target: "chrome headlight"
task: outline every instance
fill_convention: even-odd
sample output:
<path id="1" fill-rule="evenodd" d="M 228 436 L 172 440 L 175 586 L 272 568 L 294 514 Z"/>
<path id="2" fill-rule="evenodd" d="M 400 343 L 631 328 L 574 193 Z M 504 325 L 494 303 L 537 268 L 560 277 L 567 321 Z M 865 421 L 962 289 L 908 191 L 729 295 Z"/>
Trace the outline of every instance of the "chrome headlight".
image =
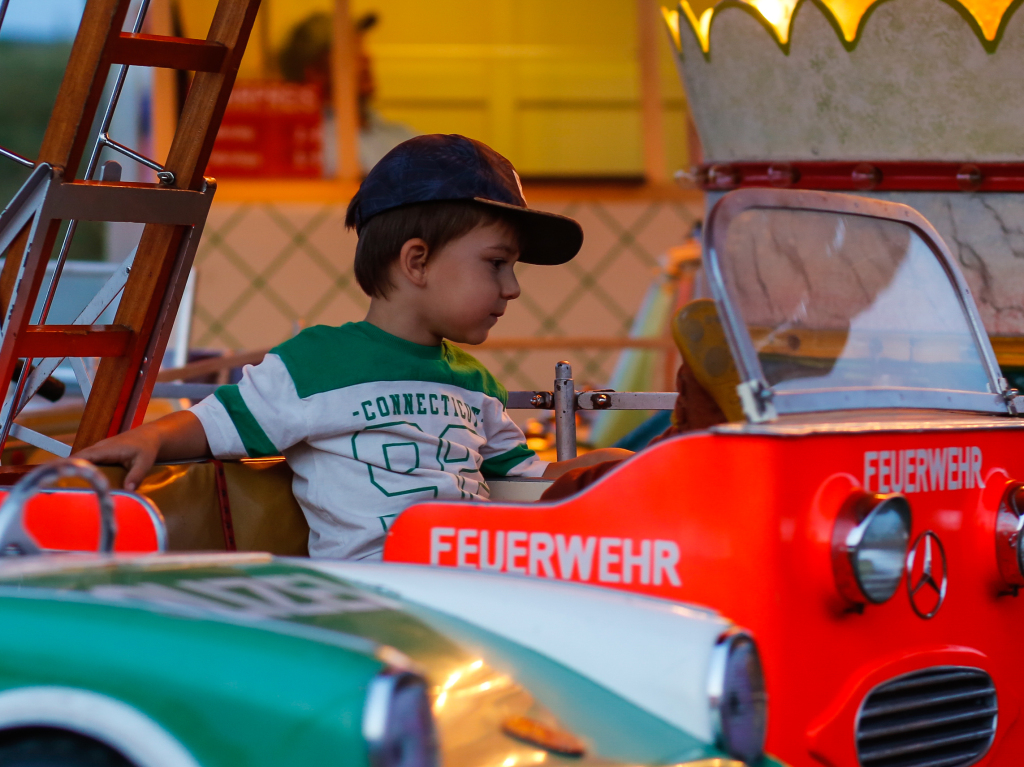
<path id="1" fill-rule="evenodd" d="M 903 577 L 911 528 L 911 514 L 909 505 L 905 498 L 897 495 L 887 496 L 859 494 L 845 506 L 838 516 L 833 530 L 832 547 L 833 570 L 840 593 L 853 603 L 862 604 L 866 601 L 877 604 L 883 603 L 894 595 Z"/>
<path id="2" fill-rule="evenodd" d="M 1024 585 L 1024 545 L 1022 541 L 1024 530 L 1024 486 L 1019 485 L 1010 488 L 1005 495 L 998 511 L 996 529 L 996 546 L 998 566 L 1003 579 L 1015 590 Z"/>
<path id="3" fill-rule="evenodd" d="M 363 714 L 362 731 L 368 747 L 370 762 L 373 767 L 436 767 L 438 763 L 437 737 L 425 681 L 417 675 L 409 672 L 389 670 L 378 675 L 370 682 Z"/>
<path id="4" fill-rule="evenodd" d="M 709 700 L 716 745 L 733 757 L 748 763 L 757 761 L 763 754 L 767 725 L 767 698 L 760 658 L 756 644 L 750 635 L 741 631 L 732 631 L 720 636 L 712 653 L 709 686 Z"/>

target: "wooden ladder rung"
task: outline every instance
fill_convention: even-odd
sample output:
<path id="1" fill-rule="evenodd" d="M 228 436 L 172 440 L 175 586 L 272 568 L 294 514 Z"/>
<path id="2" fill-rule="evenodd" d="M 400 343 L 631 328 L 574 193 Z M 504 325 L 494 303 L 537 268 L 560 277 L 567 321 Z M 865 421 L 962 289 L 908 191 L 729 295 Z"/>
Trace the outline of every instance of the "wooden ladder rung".
<path id="1" fill-rule="evenodd" d="M 49 211 L 55 218 L 96 221 L 150 223 L 178 225 L 193 225 L 204 222 L 216 187 L 211 183 L 203 192 L 180 189 L 169 189 L 158 184 L 134 182 L 75 181 L 61 184 L 50 194 Z"/>
<path id="2" fill-rule="evenodd" d="M 219 72 L 223 64 L 228 49 L 220 43 L 192 39 L 142 34 L 122 33 L 108 48 L 111 63 L 139 66 L 159 67 L 192 71 Z"/>
<path id="3" fill-rule="evenodd" d="M 119 357 L 127 353 L 134 334 L 129 328 L 117 325 L 37 325 L 27 327 L 17 340 L 15 350 L 15 357 L 48 358 L 73 357 Z"/>

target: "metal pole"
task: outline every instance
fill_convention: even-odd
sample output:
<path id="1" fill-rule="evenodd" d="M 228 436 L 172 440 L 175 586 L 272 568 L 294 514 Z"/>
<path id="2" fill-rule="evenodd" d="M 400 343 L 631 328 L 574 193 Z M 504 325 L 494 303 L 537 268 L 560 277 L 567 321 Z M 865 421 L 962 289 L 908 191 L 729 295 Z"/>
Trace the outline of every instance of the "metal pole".
<path id="1" fill-rule="evenodd" d="M 30 160 L 15 152 L 0 147 L 0 156 L 12 160 L 26 168 L 33 168 L 35 164 Z"/>
<path id="2" fill-rule="evenodd" d="M 123 88 L 128 70 L 128 65 L 121 65 L 117 74 L 110 98 L 100 123 L 97 140 L 93 148 L 84 176 L 85 181 L 91 179 L 96 167 L 103 148 L 112 142 L 107 135 L 111 124 L 113 115 Z M 53 275 L 48 286 L 38 323 L 45 324 L 77 225 L 77 220 L 70 220 L 55 265 Z M 132 33 L 138 34 L 141 30 L 151 0 L 142 0 L 139 11 L 132 29 Z M 141 156 L 129 150 L 130 154 L 123 151 L 128 148 L 118 144 L 116 148 L 139 162 Z"/>
<path id="3" fill-rule="evenodd" d="M 555 417 L 556 453 L 558 461 L 574 458 L 577 454 L 575 413 L 577 405 L 571 366 L 567 361 L 556 362 L 556 368 L 553 394 Z"/>
<path id="4" fill-rule="evenodd" d="M 14 418 L 18 415 L 17 405 L 21 400 L 31 372 L 28 368 L 32 360 L 26 360 L 19 375 L 16 386 L 11 399 L 11 407 L 7 414 L 0 429 L 0 452 L 6 444 Z"/>

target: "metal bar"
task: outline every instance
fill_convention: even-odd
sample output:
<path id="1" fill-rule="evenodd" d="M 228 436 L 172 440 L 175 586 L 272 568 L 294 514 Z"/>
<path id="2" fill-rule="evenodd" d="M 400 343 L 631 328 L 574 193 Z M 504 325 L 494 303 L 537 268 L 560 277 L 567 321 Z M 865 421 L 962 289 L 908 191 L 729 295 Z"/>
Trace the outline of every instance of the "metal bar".
<path id="1" fill-rule="evenodd" d="M 91 394 L 92 382 L 93 378 L 88 369 L 83 358 L 79 357 L 73 357 L 69 360 L 83 395 L 86 402 Z M 29 386 L 30 388 L 32 381 L 30 377 Z"/>
<path id="2" fill-rule="evenodd" d="M 677 392 L 603 392 L 585 391 L 576 393 L 576 410 L 673 410 L 678 396 Z M 509 391 L 507 405 L 507 409 L 557 409 L 557 405 L 553 403 L 552 393 L 540 391 Z"/>
<path id="3" fill-rule="evenodd" d="M 172 358 L 171 363 L 173 367 L 181 367 L 187 364 L 192 325 L 192 316 L 194 311 L 196 286 L 196 272 L 194 267 L 190 270 L 171 332 L 173 341 L 168 341 L 172 348 Z"/>
<path id="4" fill-rule="evenodd" d="M 174 189 L 148 184 L 92 182 L 61 183 L 53 195 L 52 214 L 55 218 L 80 220 L 149 223 L 192 226 L 204 219 L 210 207 L 210 193 Z"/>
<path id="5" fill-rule="evenodd" d="M 34 184 L 25 183 L 22 190 L 27 192 L 31 187 L 31 194 L 19 202 L 23 218 L 31 210 L 31 225 L 27 229 L 13 217 L 7 223 L 0 240 L 9 244 L 25 234 L 11 285 L 10 300 L 6 309 L 0 336 L 0 367 L 6 377 L 13 368 L 19 331 L 29 322 L 45 267 L 45 258 L 52 248 L 56 233 L 54 221 L 48 210 L 49 193 L 53 188 L 51 182 L 60 179 L 60 171 L 45 163 L 41 163 L 30 179 Z M 30 376 L 31 360 L 26 359 L 18 374 L 15 390 L 0 412 L 0 452 L 6 443 L 15 414 L 19 411 L 26 384 Z M 5 268 L 16 261 L 9 250 L 9 262 Z"/>
<path id="6" fill-rule="evenodd" d="M 221 69 L 228 49 L 222 44 L 203 40 L 131 33 L 122 33 L 112 46 L 111 62 L 131 66 L 157 67 L 193 71 L 217 72 Z"/>
<path id="7" fill-rule="evenodd" d="M 553 409 L 553 394 L 549 391 L 509 391 L 506 405 L 507 409 Z"/>
<path id="8" fill-rule="evenodd" d="M 31 168 L 35 166 L 35 163 L 27 158 L 11 150 L 0 147 L 0 156 L 7 158 L 25 167 Z"/>
<path id="9" fill-rule="evenodd" d="M 93 324 L 118 296 L 123 289 L 131 270 L 135 255 L 134 249 L 122 262 L 114 273 L 109 277 L 107 281 L 94 296 L 72 324 L 79 325 L 86 325 Z"/>
<path id="10" fill-rule="evenodd" d="M 100 123 L 97 140 L 93 148 L 84 176 L 85 181 L 91 179 L 99 160 L 118 100 L 124 85 L 128 69 L 128 65 L 121 65 L 118 72 L 107 106 Z M 68 221 L 68 227 L 56 261 L 52 278 L 48 286 L 39 320 L 40 324 L 44 324 L 48 315 L 70 246 L 77 227 L 77 220 L 73 219 Z M 140 33 L 151 0 L 143 0 L 131 32 Z M 26 362 L 26 370 L 30 366 Z"/>
<path id="11" fill-rule="evenodd" d="M 15 355 L 20 357 L 35 358 L 98 356 L 121 356 L 126 352 L 130 344 L 133 334 L 128 328 L 114 325 L 89 326 L 85 325 L 47 325 L 43 326 L 30 326 L 17 338 L 15 346 Z"/>
<path id="12" fill-rule="evenodd" d="M 674 392 L 576 392 L 577 409 L 584 410 L 673 410 L 678 394 Z M 214 371 L 207 370 L 195 373 L 186 369 L 162 370 L 152 396 L 157 397 L 198 399 L 214 392 L 219 385 L 202 383 L 172 383 L 168 376 L 173 375 L 177 376 L 207 374 Z M 554 410 L 551 391 L 508 391 L 507 409 Z M 540 394 L 541 404 L 534 404 L 534 400 Z M 595 405 L 594 398 L 599 398 L 599 402 Z M 602 404 L 606 397 L 609 404 Z M 203 362 L 217 362 L 221 359 Z"/>
<path id="13" fill-rule="evenodd" d="M 11 426 L 10 432 L 10 436 L 32 445 L 36 447 L 61 457 L 69 457 L 71 453 L 71 446 L 16 423 Z"/>
<path id="14" fill-rule="evenodd" d="M 576 398 L 571 366 L 567 361 L 561 361 L 556 364 L 556 372 L 553 391 L 555 418 L 555 439 L 557 460 L 561 461 L 576 457 L 577 453 L 575 412 L 576 408 Z"/>
<path id="15" fill-rule="evenodd" d="M 112 139 L 105 133 L 100 135 L 98 140 L 102 145 L 114 150 L 156 172 L 161 184 L 169 186 L 174 183 L 175 179 L 173 172 L 167 171 L 158 163 L 137 152 L 129 147 Z"/>
<path id="16" fill-rule="evenodd" d="M 9 0 L 0 0 L 0 28 L 2 28 L 3 23 L 7 10 L 9 4 Z"/>
<path id="17" fill-rule="evenodd" d="M 44 193 L 42 202 L 32 216 L 25 247 L 19 260 L 12 295 L 13 299 L 6 310 L 0 330 L 3 345 L 14 340 L 12 333 L 16 334 L 31 315 L 31 306 L 36 296 L 25 296 L 24 300 L 18 300 L 26 275 L 36 275 L 45 256 L 44 249 L 49 227 L 53 220 L 48 211 L 47 197 Z M 38 191 L 45 191 L 50 187 L 45 187 Z"/>
<path id="18" fill-rule="evenodd" d="M 25 279 L 28 274 L 31 281 L 41 268 L 51 218 L 47 215 L 45 200 L 34 218 L 20 261 L 11 300 L 4 317 L 0 342 L 0 370 L 7 370 L 9 364 L 14 358 L 18 332 L 29 319 L 36 296 L 31 284 L 25 286 Z M 8 438 L 15 414 L 19 410 L 26 384 L 30 376 L 31 361 L 27 358 L 18 377 L 14 392 L 4 405 L 2 424 L 0 428 L 0 453 Z"/>
<path id="19" fill-rule="evenodd" d="M 484 350 L 527 349 L 606 348 L 613 349 L 636 348 L 658 350 L 676 349 L 672 340 L 647 338 L 615 338 L 580 336 L 576 337 L 542 338 L 510 338 L 489 340 L 471 347 L 475 351 Z M 258 364 L 269 351 L 268 348 L 238 353 L 192 363 L 177 368 L 161 370 L 158 381 L 170 381 L 200 376 L 250 364 Z M 507 407 L 514 409 L 542 409 L 530 403 L 530 398 L 541 392 L 511 391 Z"/>
<path id="20" fill-rule="evenodd" d="M 29 377 L 28 365 L 30 361 L 26 360 L 26 362 L 17 378 L 17 383 L 14 391 L 5 407 L 6 414 L 0 431 L 0 454 L 6 445 L 13 423 L 14 413 L 18 408 L 15 407 L 16 403 L 21 403 L 25 386 Z"/>
<path id="21" fill-rule="evenodd" d="M 577 408 L 583 410 L 673 410 L 678 396 L 676 392 L 580 392 L 577 397 Z"/>
<path id="22" fill-rule="evenodd" d="M 47 187 L 52 179 L 53 167 L 42 162 L 23 184 L 0 214 L 0 253 L 5 252 L 27 223 L 37 212 L 45 195 Z"/>
<path id="23" fill-rule="evenodd" d="M 4 211 L 4 215 L 11 211 L 10 216 L 5 215 L 0 226 L 0 253 L 7 251 L 10 258 L 10 247 L 33 218 L 39 211 L 42 194 L 38 194 L 37 199 L 32 199 L 29 203 L 14 210 L 10 207 Z"/>
<path id="24" fill-rule="evenodd" d="M 159 372 L 157 380 L 161 382 L 166 382 L 198 377 L 251 364 L 259 364 L 270 350 L 266 349 L 231 355 L 190 363 L 179 368 L 164 369 Z"/>
<path id="25" fill-rule="evenodd" d="M 151 397 L 158 398 L 168 398 L 175 399 L 184 398 L 196 400 L 202 399 L 213 393 L 220 386 L 217 384 L 195 383 L 155 383 Z"/>
<path id="26" fill-rule="evenodd" d="M 896 408 L 901 409 L 926 409 L 1007 414 L 1007 404 L 1002 396 L 988 393 L 904 387 L 875 387 L 871 388 L 840 388 L 812 390 L 775 392 L 772 401 L 778 414 L 827 412 L 831 411 Z"/>
<path id="27" fill-rule="evenodd" d="M 88 325 L 94 323 L 123 290 L 135 256 L 135 250 L 124 260 L 118 269 L 90 301 L 75 320 L 73 324 Z M 26 390 L 24 402 L 29 401 L 42 385 L 46 378 L 54 372 L 62 360 L 58 358 L 51 358 L 41 362 L 32 371 Z M 0 412 L 0 421 L 6 417 L 6 409 Z"/>

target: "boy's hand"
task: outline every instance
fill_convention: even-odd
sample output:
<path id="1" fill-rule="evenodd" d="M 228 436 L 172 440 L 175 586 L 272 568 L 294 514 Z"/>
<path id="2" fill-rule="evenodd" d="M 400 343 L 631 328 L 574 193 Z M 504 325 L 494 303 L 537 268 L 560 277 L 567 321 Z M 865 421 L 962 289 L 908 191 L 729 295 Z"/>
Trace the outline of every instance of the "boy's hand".
<path id="1" fill-rule="evenodd" d="M 590 466 L 608 461 L 624 460 L 634 455 L 632 451 L 619 448 L 601 448 L 574 458 L 549 464 L 543 475 L 543 479 L 555 479 L 570 470 Z"/>
<path id="2" fill-rule="evenodd" d="M 134 492 L 157 460 L 179 460 L 209 457 L 210 453 L 204 429 L 198 418 L 189 411 L 180 411 L 97 443 L 76 453 L 75 457 L 90 461 L 97 464 L 119 464 L 129 470 L 122 485 L 125 489 Z"/>
<path id="3" fill-rule="evenodd" d="M 105 439 L 75 454 L 75 457 L 90 461 L 96 464 L 118 464 L 124 466 L 128 471 L 123 483 L 124 490 L 134 491 L 156 461 L 161 447 L 160 437 L 156 430 L 143 426 L 119 435 Z"/>

